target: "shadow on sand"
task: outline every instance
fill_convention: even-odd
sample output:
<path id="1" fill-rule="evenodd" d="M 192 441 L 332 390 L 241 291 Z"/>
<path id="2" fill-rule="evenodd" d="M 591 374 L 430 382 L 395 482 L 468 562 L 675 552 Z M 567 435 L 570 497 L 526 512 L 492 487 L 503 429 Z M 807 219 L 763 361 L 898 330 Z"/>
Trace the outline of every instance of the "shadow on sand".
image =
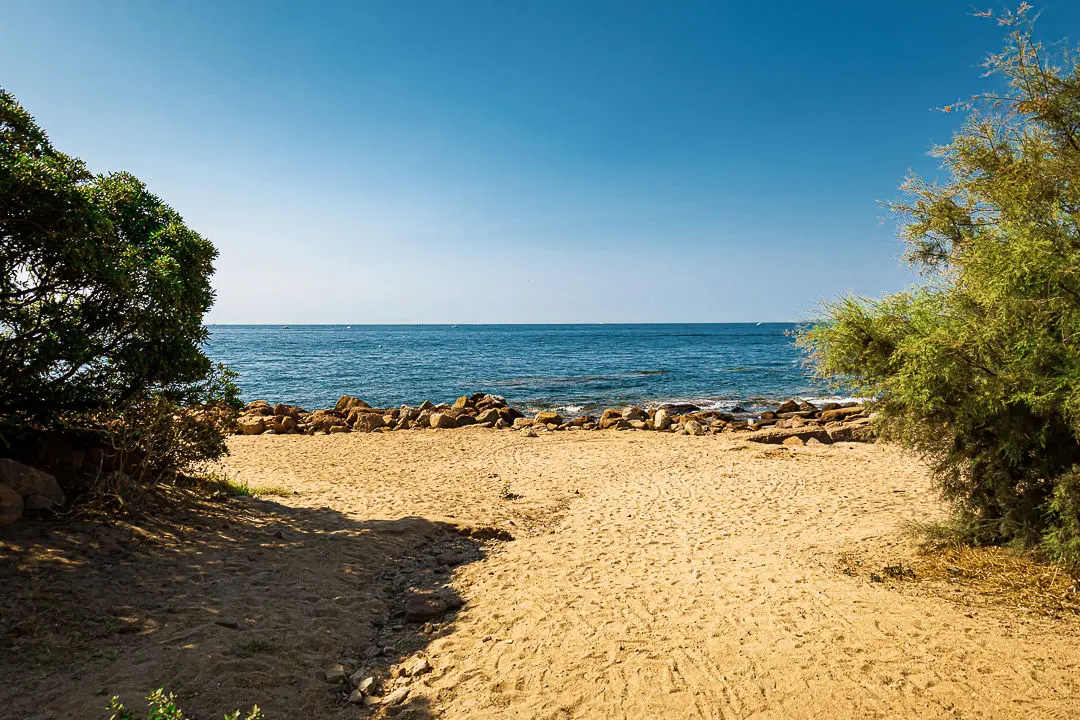
<path id="1" fill-rule="evenodd" d="M 200 501 L 183 509 L 110 525 L 30 520 L 0 530 L 0 705 L 9 718 L 105 718 L 109 694 L 118 694 L 132 708 L 151 689 L 162 686 L 176 693 L 186 713 L 201 719 L 220 718 L 224 712 L 259 704 L 269 720 L 289 718 L 353 718 L 385 713 L 408 718 L 435 717 L 423 698 L 417 697 L 388 709 L 347 704 L 348 683 L 327 683 L 325 669 L 339 663 L 348 671 L 385 679 L 392 668 L 452 629 L 453 612 L 463 602 L 447 584 L 457 566 L 483 557 L 483 542 L 450 526 L 415 517 L 359 521 L 330 509 L 293 508 L 269 500 L 239 498 L 223 503 Z"/>

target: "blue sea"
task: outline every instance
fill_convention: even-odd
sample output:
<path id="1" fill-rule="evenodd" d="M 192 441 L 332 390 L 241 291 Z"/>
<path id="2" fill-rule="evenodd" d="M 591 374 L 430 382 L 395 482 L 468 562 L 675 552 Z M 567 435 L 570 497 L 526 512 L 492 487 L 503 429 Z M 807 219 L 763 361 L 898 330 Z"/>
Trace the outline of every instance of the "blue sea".
<path id="1" fill-rule="evenodd" d="M 357 396 L 377 407 L 451 401 L 461 395 L 481 391 L 503 395 L 512 405 L 526 409 L 553 408 L 572 413 L 628 404 L 651 405 L 664 402 L 691 402 L 705 408 L 728 409 L 738 405 L 751 412 L 790 397 L 820 399 L 837 397 L 816 384 L 805 371 L 791 337 L 794 323 L 757 324 L 531 325 L 211 326 L 207 352 L 213 360 L 228 364 L 239 373 L 244 399 L 298 404 L 308 409 L 332 406 L 342 393 Z"/>

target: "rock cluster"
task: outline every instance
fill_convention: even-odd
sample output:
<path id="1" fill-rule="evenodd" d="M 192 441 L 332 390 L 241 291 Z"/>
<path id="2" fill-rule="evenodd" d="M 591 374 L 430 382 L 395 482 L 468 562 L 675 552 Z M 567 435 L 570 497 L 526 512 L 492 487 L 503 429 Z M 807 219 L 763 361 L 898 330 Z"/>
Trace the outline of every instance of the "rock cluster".
<path id="1" fill-rule="evenodd" d="M 60 508 L 66 501 L 64 492 L 53 475 L 8 458 L 0 458 L 0 525 L 10 524 L 22 517 L 24 510 L 46 510 Z"/>
<path id="2" fill-rule="evenodd" d="M 331 434 L 351 432 L 384 432 L 415 429 L 449 429 L 470 425 L 500 429 L 510 428 L 535 437 L 537 432 L 595 430 L 645 430 L 704 436 L 724 432 L 753 432 L 752 441 L 782 443 L 789 437 L 826 443 L 838 441 L 865 441 L 873 438 L 865 406 L 855 403 L 830 403 L 819 408 L 806 401 L 789 400 L 756 416 L 703 409 L 691 404 L 665 404 L 648 410 L 635 406 L 605 409 L 599 416 L 585 414 L 568 419 L 551 410 L 542 410 L 529 417 L 508 405 L 502 396 L 483 393 L 459 397 L 452 405 L 434 405 L 429 400 L 416 407 L 405 405 L 390 409 L 374 408 L 358 398 L 347 395 L 341 396 L 334 408 L 307 411 L 296 406 L 280 404 L 272 406 L 262 399 L 249 403 L 235 424 L 237 434 Z"/>
<path id="3" fill-rule="evenodd" d="M 423 428 L 446 429 L 475 425 L 493 428 L 508 428 L 524 414 L 508 405 L 503 397 L 484 392 L 458 398 L 452 405 L 435 405 L 428 400 L 416 407 L 405 405 L 394 408 L 374 408 L 359 398 L 343 395 L 332 409 L 320 409 L 309 412 L 297 406 L 280 404 L 272 406 L 264 400 L 257 400 L 248 404 L 236 422 L 235 430 L 238 434 L 257 435 L 266 433 L 281 434 L 331 434 L 349 432 L 382 432 Z"/>

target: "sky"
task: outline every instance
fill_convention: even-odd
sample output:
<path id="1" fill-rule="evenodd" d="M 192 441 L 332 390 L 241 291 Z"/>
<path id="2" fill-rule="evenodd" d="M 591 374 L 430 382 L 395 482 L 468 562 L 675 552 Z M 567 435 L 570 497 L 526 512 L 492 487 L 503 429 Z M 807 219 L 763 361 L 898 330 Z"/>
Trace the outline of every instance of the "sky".
<path id="1" fill-rule="evenodd" d="M 917 279 L 903 266 L 895 224 L 878 203 L 899 197 L 897 187 L 911 170 L 933 177 L 940 172 L 927 150 L 949 140 L 960 118 L 934 110 L 988 88 L 979 63 L 1002 44 L 1001 31 L 962 0 L 791 2 L 410 0 L 289 3 L 1 0 L 0 85 L 15 94 L 62 151 L 82 157 L 95 172 L 132 171 L 219 249 L 209 323 L 442 323 L 799 321 L 813 318 L 822 301 L 849 292 L 872 296 L 901 289 Z M 1080 36 L 1080 2 L 1042 0 L 1037 28 L 1046 41 Z"/>

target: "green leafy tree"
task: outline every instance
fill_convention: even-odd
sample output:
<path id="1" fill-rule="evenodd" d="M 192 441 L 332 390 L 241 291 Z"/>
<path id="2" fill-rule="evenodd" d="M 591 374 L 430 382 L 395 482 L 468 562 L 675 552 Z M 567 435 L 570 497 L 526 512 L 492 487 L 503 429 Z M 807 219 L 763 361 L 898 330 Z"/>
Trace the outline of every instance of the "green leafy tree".
<path id="1" fill-rule="evenodd" d="M 164 388 L 198 381 L 207 375 L 212 366 L 199 347 L 206 335 L 201 319 L 214 300 L 209 282 L 216 251 L 210 242 L 185 226 L 180 216 L 147 190 L 144 184 L 128 173 L 91 176 L 82 161 L 59 152 L 11 94 L 0 90 L 0 397 L 0 413 L 45 423 L 60 414 L 102 407 L 132 399 L 152 386 Z"/>
<path id="2" fill-rule="evenodd" d="M 237 404 L 237 391 L 224 367 L 215 369 L 201 348 L 207 334 L 201 320 L 215 298 L 210 283 L 216 251 L 210 242 L 186 226 L 181 217 L 127 172 L 93 176 L 82 161 L 58 151 L 12 94 L 0 89 L 0 420 L 8 424 L 44 428 L 90 424 L 102 427 L 122 418 L 126 435 L 145 454 L 148 439 L 162 440 L 161 433 L 141 432 L 132 411 L 152 405 L 156 408 Z M 221 427 L 201 442 L 191 433 L 166 453 L 142 460 L 157 470 L 222 454 Z M 175 452 L 186 443 L 196 452 Z"/>
<path id="3" fill-rule="evenodd" d="M 950 144 L 935 149 L 948 179 L 939 183 L 912 176 L 904 185 L 905 199 L 892 205 L 908 248 L 907 259 L 922 274 L 922 282 L 910 290 L 878 299 L 847 297 L 828 304 L 824 319 L 799 337 L 817 373 L 877 399 L 879 430 L 921 452 L 929 461 L 945 497 L 954 503 L 969 537 L 982 542 L 1040 543 L 1060 558 L 1080 560 L 1080 66 L 1073 52 L 1062 46 L 1049 51 L 1035 40 L 1028 6 L 999 19 L 1009 38 L 1003 52 L 988 56 L 986 70 L 1002 89 L 944 110 L 967 112 L 967 119 Z"/>

